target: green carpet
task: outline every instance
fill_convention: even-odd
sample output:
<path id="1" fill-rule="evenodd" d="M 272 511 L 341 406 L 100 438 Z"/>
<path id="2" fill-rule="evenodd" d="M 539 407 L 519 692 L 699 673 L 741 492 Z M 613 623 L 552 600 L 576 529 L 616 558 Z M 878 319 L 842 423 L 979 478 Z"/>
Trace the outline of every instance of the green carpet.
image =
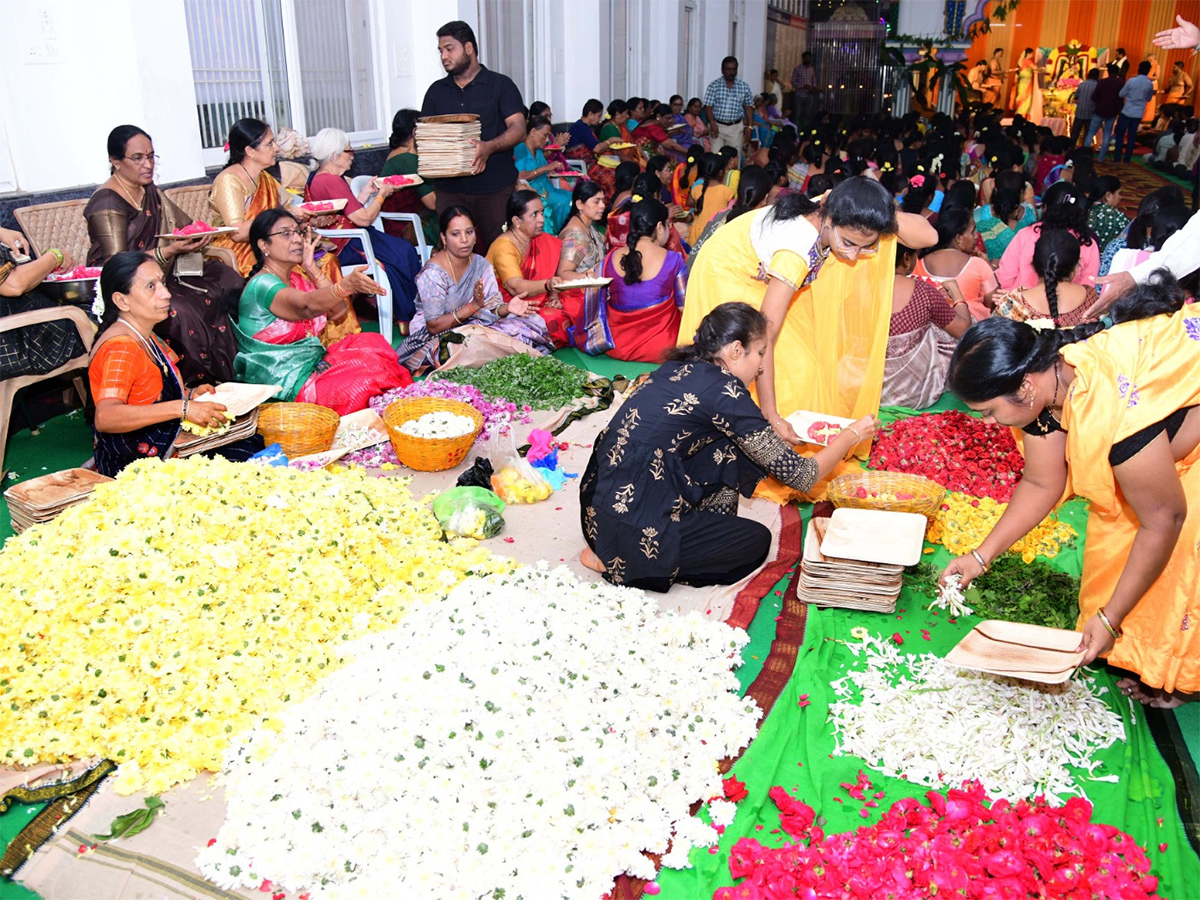
<path id="1" fill-rule="evenodd" d="M 691 855 L 692 869 L 662 871 L 658 879 L 664 900 L 689 900 L 711 896 L 716 888 L 734 883 L 728 872 L 728 851 L 739 838 L 752 837 L 769 846 L 782 844 L 777 809 L 766 796 L 771 786 L 782 785 L 826 819 L 825 833 L 849 832 L 864 824 L 858 805 L 848 801 L 839 783 L 854 782 L 860 768 L 869 775 L 874 788 L 886 792 L 878 808 L 869 810 L 868 823 L 903 796 L 922 798 L 928 788 L 878 774 L 864 759 L 836 754 L 832 732 L 826 724 L 829 703 L 835 699 L 830 685 L 854 658 L 844 644 L 853 628 L 862 627 L 877 635 L 901 634 L 906 652 L 946 654 L 979 619 L 965 616 L 954 623 L 927 610 L 928 600 L 906 588 L 901 596 L 895 618 L 860 612 L 809 607 L 805 638 L 791 680 L 755 740 L 731 773 L 748 784 L 749 798 L 741 803 L 737 818 L 721 838 L 718 855 L 698 850 Z M 1200 861 L 1189 844 L 1176 809 L 1176 782 L 1154 743 L 1143 716 L 1115 688 L 1115 676 L 1099 668 L 1095 683 L 1109 687 L 1106 698 L 1125 721 L 1127 739 L 1096 755 L 1105 762 L 1100 773 L 1120 773 L 1119 783 L 1086 782 L 1086 791 L 1095 805 L 1094 819 L 1123 829 L 1147 849 L 1160 882 L 1160 895 L 1169 898 L 1200 898 Z M 1082 559 L 1082 540 L 1050 563 L 1058 569 L 1078 574 Z M 945 548 L 931 544 L 936 552 L 923 558 L 940 568 L 952 558 Z M 801 710 L 797 698 L 808 693 L 811 705 Z M 928 642 L 921 639 L 922 628 L 930 634 Z"/>

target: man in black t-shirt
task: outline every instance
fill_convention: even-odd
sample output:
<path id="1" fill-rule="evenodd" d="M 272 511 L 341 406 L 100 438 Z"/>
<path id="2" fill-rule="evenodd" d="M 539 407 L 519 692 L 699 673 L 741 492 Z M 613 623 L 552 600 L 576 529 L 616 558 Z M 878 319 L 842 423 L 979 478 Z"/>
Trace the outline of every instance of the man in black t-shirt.
<path id="1" fill-rule="evenodd" d="M 485 254 L 492 241 L 501 233 L 506 202 L 516 187 L 517 173 L 512 148 L 526 136 L 524 107 L 519 89 L 507 76 L 490 71 L 479 63 L 477 43 L 472 27 L 461 21 L 451 21 L 438 30 L 438 48 L 447 77 L 433 83 L 427 90 L 422 107 L 422 116 L 474 113 L 480 117 L 481 138 L 476 147 L 471 176 L 434 179 L 439 214 L 452 205 L 463 204 L 474 212 L 477 236 L 476 253 Z"/>

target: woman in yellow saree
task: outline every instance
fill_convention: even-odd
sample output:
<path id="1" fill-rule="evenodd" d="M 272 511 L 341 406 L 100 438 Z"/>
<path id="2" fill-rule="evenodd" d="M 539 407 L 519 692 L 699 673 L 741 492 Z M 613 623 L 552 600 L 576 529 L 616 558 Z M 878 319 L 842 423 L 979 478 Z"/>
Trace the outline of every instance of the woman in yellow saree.
<path id="1" fill-rule="evenodd" d="M 857 176 L 840 183 L 821 206 L 799 193 L 782 195 L 778 203 L 740 216 L 713 232 L 698 254 L 690 272 L 679 336 L 680 345 L 690 343 L 703 317 L 724 302 L 746 302 L 763 313 L 768 322 L 768 351 L 762 376 L 757 380 L 757 399 L 762 412 L 780 436 L 794 445 L 801 440 L 783 417 L 801 408 L 856 419 L 879 410 L 893 289 L 896 233 L 906 246 L 932 246 L 937 234 L 923 217 L 896 212 L 889 192 L 873 180 Z"/>
<path id="2" fill-rule="evenodd" d="M 1039 82 L 1039 70 L 1037 66 L 1037 52 L 1032 48 L 1026 48 L 1023 52 L 1018 65 L 1015 89 L 1014 107 L 1015 113 L 1022 116 L 1036 124 L 1040 124 L 1043 116 L 1042 94 Z"/>
<path id="3" fill-rule="evenodd" d="M 952 390 L 987 420 L 1024 429 L 1025 471 L 1002 518 L 974 551 L 951 562 L 943 577 L 957 573 L 966 585 L 1049 513 L 1064 495 L 1077 494 L 1091 501 L 1081 585 L 1079 627 L 1085 664 L 1099 657 L 1138 676 L 1118 682 L 1123 692 L 1149 705 L 1169 708 L 1194 697 L 1200 686 L 1200 508 L 1187 502 L 1200 494 L 1200 307 L 1184 304 L 1185 294 L 1170 276 L 1160 270 L 1150 281 L 1118 300 L 1105 320 L 1060 330 L 1041 330 L 997 316 L 975 325 L 965 334 L 952 360 L 948 382 Z"/>
<path id="4" fill-rule="evenodd" d="M 290 206 L 288 195 L 277 181 L 266 169 L 275 164 L 277 147 L 273 131 L 267 124 L 255 119 L 241 119 L 232 126 L 228 141 L 229 162 L 214 180 L 209 199 L 212 216 L 211 224 L 217 227 L 236 227 L 238 231 L 214 238 L 213 245 L 227 247 L 234 252 L 242 276 L 246 278 L 256 263 L 248 237 L 251 223 L 259 213 L 274 207 L 286 207 L 302 225 L 313 216 L 304 209 Z M 324 274 L 335 284 L 341 280 L 341 272 L 335 252 L 325 252 L 320 258 L 318 264 Z"/>

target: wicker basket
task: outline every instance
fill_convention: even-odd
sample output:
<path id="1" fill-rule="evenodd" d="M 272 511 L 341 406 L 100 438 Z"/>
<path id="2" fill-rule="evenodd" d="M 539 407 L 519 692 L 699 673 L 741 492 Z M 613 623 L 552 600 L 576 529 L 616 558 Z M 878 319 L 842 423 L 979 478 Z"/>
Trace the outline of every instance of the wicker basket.
<path id="1" fill-rule="evenodd" d="M 260 407 L 257 430 L 268 446 L 274 443 L 279 443 L 285 456 L 292 458 L 330 450 L 341 418 L 331 409 L 316 404 L 289 402 L 267 403 Z"/>
<path id="2" fill-rule="evenodd" d="M 416 397 L 397 400 L 388 405 L 382 415 L 392 445 L 401 463 L 410 468 L 421 471 L 440 471 L 456 467 L 465 459 L 483 426 L 483 417 L 475 408 L 464 402 L 433 397 Z M 452 438 L 423 438 L 405 434 L 400 431 L 402 425 L 427 413 L 441 411 L 449 412 L 469 417 L 474 423 L 474 428 L 467 434 Z"/>
<path id="3" fill-rule="evenodd" d="M 828 499 L 837 507 L 848 507 L 919 513 L 931 518 L 935 515 L 945 495 L 945 489 L 939 484 L 922 476 L 884 471 L 865 470 L 840 476 L 830 483 L 827 490 Z M 867 497 L 860 496 L 860 489 L 866 491 Z M 907 495 L 901 500 L 897 495 Z"/>

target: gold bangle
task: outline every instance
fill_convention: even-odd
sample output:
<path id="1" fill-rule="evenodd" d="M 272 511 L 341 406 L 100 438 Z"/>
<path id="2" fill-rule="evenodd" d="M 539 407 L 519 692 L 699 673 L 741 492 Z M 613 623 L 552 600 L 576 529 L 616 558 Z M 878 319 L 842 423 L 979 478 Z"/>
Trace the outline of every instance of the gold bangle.
<path id="1" fill-rule="evenodd" d="M 1105 607 L 1102 607 L 1097 610 L 1097 615 L 1106 629 L 1115 640 L 1123 636 L 1123 629 L 1119 626 L 1114 626 L 1106 615 Z"/>
<path id="2" fill-rule="evenodd" d="M 978 549 L 971 549 L 970 553 L 979 564 L 985 573 L 991 570 L 990 568 L 978 551 Z"/>
<path id="3" fill-rule="evenodd" d="M 860 433 L 855 429 L 851 426 L 846 426 L 844 430 L 853 433 L 856 439 L 855 444 L 860 443 L 862 440 Z"/>

